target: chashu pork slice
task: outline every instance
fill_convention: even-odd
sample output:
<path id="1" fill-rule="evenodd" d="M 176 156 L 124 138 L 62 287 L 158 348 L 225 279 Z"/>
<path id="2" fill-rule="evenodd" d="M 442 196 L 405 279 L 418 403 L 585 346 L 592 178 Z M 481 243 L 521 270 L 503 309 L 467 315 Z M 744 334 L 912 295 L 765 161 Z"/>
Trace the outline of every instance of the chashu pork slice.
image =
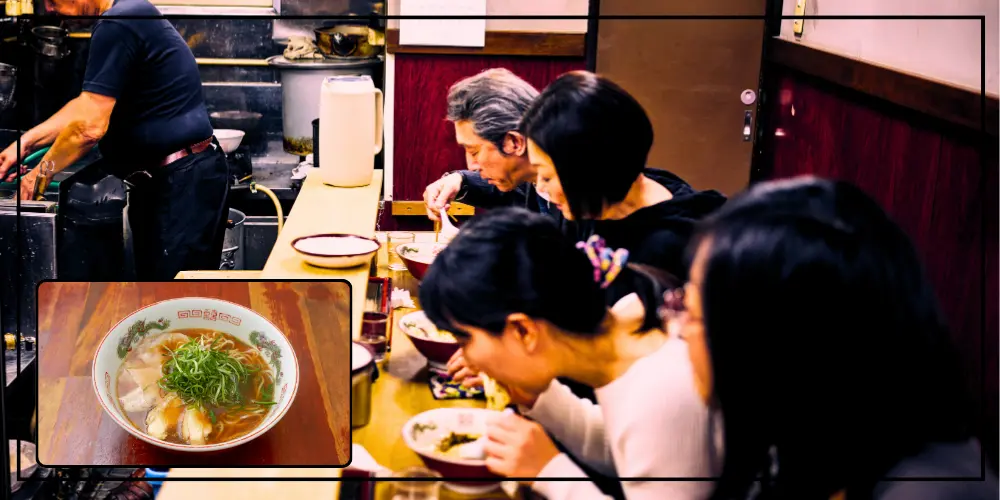
<path id="1" fill-rule="evenodd" d="M 147 434 L 157 439 L 165 440 L 170 431 L 175 429 L 184 411 L 184 406 L 182 402 L 177 396 L 169 396 L 151 410 L 146 417 Z"/>
<path id="2" fill-rule="evenodd" d="M 206 445 L 207 439 L 213 430 L 213 426 L 208 416 L 194 405 L 190 405 L 184 412 L 179 430 L 181 439 L 192 445 Z"/>

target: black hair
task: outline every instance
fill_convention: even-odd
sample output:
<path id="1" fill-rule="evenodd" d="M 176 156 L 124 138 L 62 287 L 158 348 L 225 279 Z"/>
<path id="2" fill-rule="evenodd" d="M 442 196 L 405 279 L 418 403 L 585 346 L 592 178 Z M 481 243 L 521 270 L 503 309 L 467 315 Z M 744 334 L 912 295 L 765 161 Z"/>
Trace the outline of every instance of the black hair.
<path id="1" fill-rule="evenodd" d="M 572 334 L 584 336 L 599 334 L 607 313 L 606 292 L 594 278 L 594 268 L 582 250 L 576 248 L 574 241 L 565 237 L 551 217 L 515 207 L 494 209 L 467 222 L 445 249 L 436 256 L 420 285 L 420 301 L 426 315 L 438 328 L 466 337 L 463 327 L 476 327 L 495 335 L 502 334 L 509 314 L 522 313 L 536 319 L 543 319 Z M 626 267 L 616 280 L 632 280 L 646 304 L 654 304 L 661 295 L 647 290 L 660 290 L 661 274 Z"/>
<path id="2" fill-rule="evenodd" d="M 969 400 L 942 313 L 911 241 L 874 200 L 849 183 L 807 177 L 755 185 L 705 220 L 692 241 L 692 250 L 707 243 L 701 289 L 705 330 L 712 364 L 714 393 L 725 420 L 725 463 L 716 498 L 745 497 L 760 473 L 767 477 L 764 498 L 828 498 L 840 490 L 863 496 L 902 459 L 920 452 L 928 443 L 963 441 L 972 436 Z M 778 474 L 768 477 L 772 451 L 777 457 Z"/>
<path id="3" fill-rule="evenodd" d="M 638 101 L 612 81 L 589 72 L 575 71 L 561 76 L 544 89 L 522 117 L 519 129 L 551 158 L 572 214 L 579 220 L 596 217 L 608 205 L 621 202 L 646 167 L 648 155 L 653 143 L 653 129 L 650 119 Z"/>

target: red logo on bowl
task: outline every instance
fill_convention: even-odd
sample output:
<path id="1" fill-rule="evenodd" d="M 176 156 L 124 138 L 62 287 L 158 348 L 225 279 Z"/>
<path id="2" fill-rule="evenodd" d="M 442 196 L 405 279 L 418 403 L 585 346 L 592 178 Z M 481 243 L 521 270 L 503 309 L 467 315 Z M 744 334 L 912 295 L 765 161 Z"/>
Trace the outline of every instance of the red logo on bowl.
<path id="1" fill-rule="evenodd" d="M 203 318 L 209 321 L 222 321 L 238 326 L 242 323 L 242 319 L 236 316 L 224 313 L 220 313 L 212 309 L 199 310 L 182 310 L 177 312 L 178 319 L 199 318 Z"/>

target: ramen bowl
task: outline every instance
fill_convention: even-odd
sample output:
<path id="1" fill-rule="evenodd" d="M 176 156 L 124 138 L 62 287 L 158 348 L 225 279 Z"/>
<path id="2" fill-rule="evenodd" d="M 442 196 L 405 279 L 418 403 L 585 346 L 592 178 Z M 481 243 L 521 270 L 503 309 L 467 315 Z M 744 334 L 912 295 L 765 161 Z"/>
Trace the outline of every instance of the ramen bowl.
<path id="1" fill-rule="evenodd" d="M 473 408 L 437 408 L 416 415 L 404 424 L 402 431 L 404 441 L 409 448 L 418 455 L 427 467 L 450 479 L 445 484 L 448 488 L 463 494 L 472 495 L 481 494 L 497 488 L 502 478 L 488 470 L 484 460 L 463 458 L 458 451 L 458 445 L 445 452 L 440 451 L 439 445 L 452 433 L 472 438 L 484 435 L 490 419 L 501 413 L 492 410 Z"/>
<path id="2" fill-rule="evenodd" d="M 400 258 L 404 263 L 407 269 L 415 279 L 422 280 L 432 262 L 438 253 L 447 246 L 441 243 L 417 242 L 419 243 L 407 243 L 396 246 L 395 251 Z"/>
<path id="3" fill-rule="evenodd" d="M 454 353 L 458 351 L 460 346 L 452 334 L 438 330 L 434 324 L 428 319 L 423 311 L 417 311 L 404 315 L 398 322 L 399 327 L 409 338 L 418 352 L 428 359 L 428 363 L 433 369 L 444 371 L 448 362 Z"/>
<path id="4" fill-rule="evenodd" d="M 377 240 L 356 235 L 342 234 L 317 234 L 297 238 L 292 241 L 292 247 L 309 264 L 317 267 L 328 268 L 352 268 L 371 262 L 372 258 L 382 245 Z"/>
<path id="5" fill-rule="evenodd" d="M 196 297 L 188 297 L 162 301 L 141 308 L 120 321 L 108 331 L 98 346 L 92 365 L 93 387 L 100 405 L 116 424 L 136 438 L 156 446 L 180 452 L 212 452 L 236 447 L 263 435 L 276 425 L 289 410 L 297 394 L 299 375 L 296 355 L 289 341 L 282 332 L 263 316 L 243 306 L 219 299 Z M 144 419 L 136 423 L 125 410 L 126 401 L 119 392 L 127 361 L 132 364 L 150 345 L 160 341 L 166 335 L 194 335 L 190 332 L 209 332 L 213 335 L 234 341 L 233 345 L 242 347 L 260 363 L 261 373 L 266 372 L 271 383 L 265 384 L 271 399 L 265 410 L 249 421 L 257 422 L 252 428 L 248 425 L 231 439 L 214 443 L 204 437 L 205 444 L 183 444 L 155 437 L 137 426 L 146 424 Z M 161 389 L 164 401 L 172 398 Z M 180 430 L 178 419 L 177 427 L 170 436 L 175 436 Z M 221 437 L 226 430 L 219 430 Z"/>

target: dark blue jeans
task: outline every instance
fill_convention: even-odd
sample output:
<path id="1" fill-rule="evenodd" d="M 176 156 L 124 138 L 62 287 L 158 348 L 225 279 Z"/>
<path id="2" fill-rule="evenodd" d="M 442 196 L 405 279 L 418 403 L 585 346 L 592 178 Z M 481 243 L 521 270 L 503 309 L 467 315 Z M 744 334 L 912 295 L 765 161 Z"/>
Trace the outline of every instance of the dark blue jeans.
<path id="1" fill-rule="evenodd" d="M 229 208 L 229 190 L 230 182 L 228 162 L 221 149 L 210 148 L 200 153 L 187 156 L 165 167 L 151 171 L 153 177 L 133 176 L 138 179 L 130 190 L 128 216 L 133 238 L 133 251 L 135 262 L 136 278 L 141 281 L 173 280 L 178 272 L 186 270 L 219 270 Z"/>

